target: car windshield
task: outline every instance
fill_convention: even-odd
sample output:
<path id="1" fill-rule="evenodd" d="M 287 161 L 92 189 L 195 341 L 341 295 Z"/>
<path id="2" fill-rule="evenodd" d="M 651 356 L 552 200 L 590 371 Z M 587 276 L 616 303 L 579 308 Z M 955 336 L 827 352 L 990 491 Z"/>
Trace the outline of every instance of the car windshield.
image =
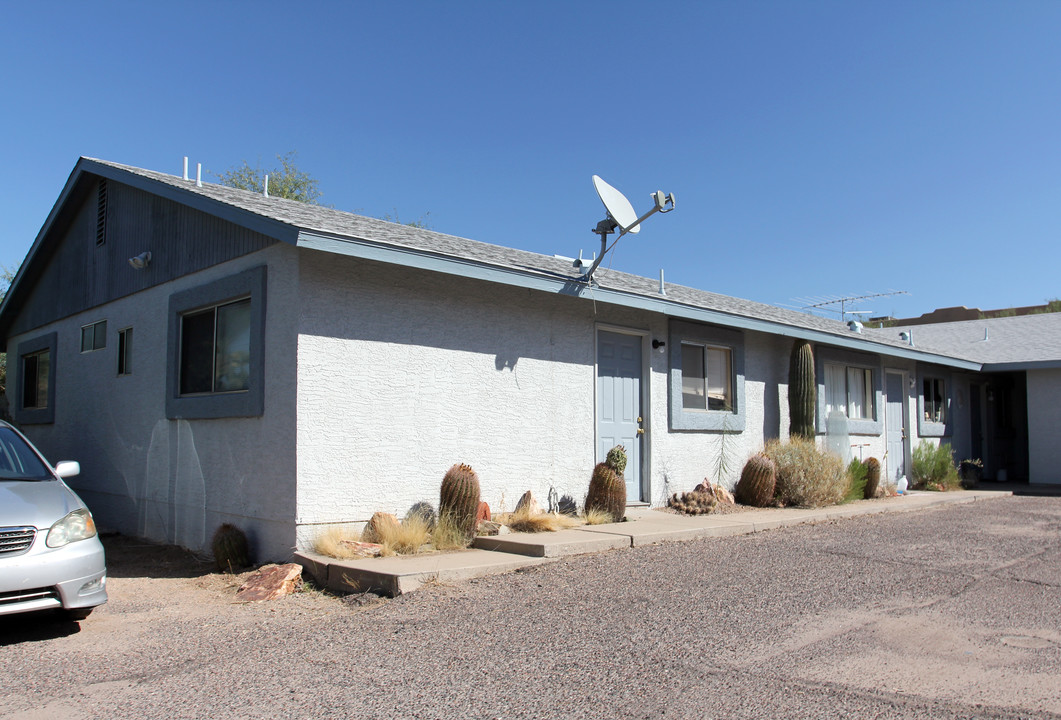
<path id="1" fill-rule="evenodd" d="M 35 481 L 53 479 L 52 474 L 40 459 L 19 435 L 8 427 L 0 427 L 0 480 L 24 480 Z"/>

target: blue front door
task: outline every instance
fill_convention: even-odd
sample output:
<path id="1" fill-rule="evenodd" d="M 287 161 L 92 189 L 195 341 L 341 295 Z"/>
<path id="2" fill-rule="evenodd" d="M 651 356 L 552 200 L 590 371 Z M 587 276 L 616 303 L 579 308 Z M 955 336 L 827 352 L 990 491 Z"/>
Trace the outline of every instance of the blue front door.
<path id="1" fill-rule="evenodd" d="M 642 372 L 642 336 L 602 331 L 598 331 L 597 371 L 597 462 L 602 462 L 610 449 L 616 445 L 624 445 L 628 459 L 625 475 L 628 502 L 643 501 L 642 482 L 642 453 L 644 434 L 641 388 Z"/>

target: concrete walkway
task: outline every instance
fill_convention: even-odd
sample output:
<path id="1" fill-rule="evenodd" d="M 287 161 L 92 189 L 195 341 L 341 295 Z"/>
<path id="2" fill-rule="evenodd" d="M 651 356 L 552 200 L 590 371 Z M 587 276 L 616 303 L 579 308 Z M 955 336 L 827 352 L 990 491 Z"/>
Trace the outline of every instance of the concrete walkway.
<path id="1" fill-rule="evenodd" d="M 791 508 L 767 508 L 720 515 L 687 516 L 646 508 L 627 508 L 627 522 L 582 527 L 551 533 L 513 533 L 505 535 L 476 537 L 471 548 L 463 551 L 349 560 L 339 560 L 307 552 L 295 552 L 295 559 L 319 584 L 341 594 L 371 591 L 391 596 L 410 592 L 427 582 L 450 582 L 507 572 L 556 560 L 563 557 L 614 550 L 663 542 L 738 535 L 792 526 L 881 513 L 914 511 L 944 505 L 972 502 L 988 498 L 1012 495 L 1009 491 L 975 490 L 940 493 L 915 491 L 902 496 L 813 509 Z"/>

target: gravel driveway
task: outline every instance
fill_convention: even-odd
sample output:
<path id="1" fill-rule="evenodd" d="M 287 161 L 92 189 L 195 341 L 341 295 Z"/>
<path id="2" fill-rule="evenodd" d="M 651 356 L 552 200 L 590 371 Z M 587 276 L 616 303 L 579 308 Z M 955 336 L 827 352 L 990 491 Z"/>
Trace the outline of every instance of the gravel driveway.
<path id="1" fill-rule="evenodd" d="M 451 586 L 435 585 L 396 599 L 343 599 L 312 591 L 267 604 L 239 605 L 231 601 L 238 578 L 210 573 L 182 553 L 121 538 L 108 539 L 111 602 L 79 626 L 43 617 L 0 617 L 0 716 L 18 718 L 729 718 L 1061 718 L 1061 498 L 1006 497 L 912 513 L 871 516 L 729 538 L 673 543 L 568 559 L 516 573 Z"/>

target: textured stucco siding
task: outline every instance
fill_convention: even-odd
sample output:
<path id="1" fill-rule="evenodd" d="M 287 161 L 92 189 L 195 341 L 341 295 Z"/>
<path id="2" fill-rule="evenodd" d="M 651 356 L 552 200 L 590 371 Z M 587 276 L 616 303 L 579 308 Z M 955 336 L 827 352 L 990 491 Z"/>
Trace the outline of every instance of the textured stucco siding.
<path id="1" fill-rule="evenodd" d="M 377 510 L 403 515 L 416 501 L 437 504 L 440 479 L 448 467 L 457 462 L 470 463 L 480 475 L 482 495 L 494 510 L 511 509 L 519 495 L 529 488 L 544 504 L 551 488 L 582 502 L 595 458 L 595 338 L 598 328 L 644 333 L 647 364 L 644 386 L 646 500 L 663 505 L 670 492 L 689 490 L 705 477 L 715 477 L 721 452 L 727 457 L 723 481 L 732 488 L 747 457 L 762 448 L 767 439 L 788 437 L 787 379 L 790 338 L 745 332 L 745 432 L 671 431 L 668 424 L 669 354 L 648 350 L 652 338 L 668 338 L 668 319 L 661 315 L 593 303 L 590 299 L 558 296 L 305 251 L 301 257 L 298 356 L 298 542 L 305 547 L 326 525 L 363 523 Z M 884 455 L 884 436 L 857 436 L 846 444 L 863 443 L 862 456 Z"/>
<path id="2" fill-rule="evenodd" d="M 467 462 L 479 473 L 483 499 L 494 509 L 512 509 L 520 494 L 529 488 L 544 504 L 551 486 L 580 500 L 594 462 L 594 320 L 590 303 L 521 289 L 388 267 L 306 250 L 301 259 L 301 307 L 298 349 L 298 518 L 301 542 L 308 543 L 323 524 L 365 521 L 377 510 L 402 514 L 421 499 L 437 505 L 440 480 L 452 463 Z"/>
<path id="3" fill-rule="evenodd" d="M 1058 434 L 1061 427 L 1061 402 L 1057 402 L 1061 395 L 1061 369 L 1027 370 L 1028 435 L 1029 439 L 1029 481 L 1033 483 L 1056 484 L 1061 483 L 1061 444 L 1058 440 Z"/>
<path id="4" fill-rule="evenodd" d="M 54 462 L 70 459 L 81 462 L 82 474 L 68 481 L 87 503 L 103 528 L 205 551 L 216 526 L 229 521 L 246 530 L 259 560 L 286 559 L 294 546 L 294 387 L 294 349 L 293 316 L 297 291 L 296 250 L 278 245 L 112 302 L 11 339 L 12 351 L 21 340 L 54 331 L 58 333 L 54 424 L 22 426 L 25 433 Z M 166 418 L 167 317 L 169 296 L 262 264 L 267 264 L 266 377 L 265 413 L 263 417 L 204 420 L 170 420 Z M 107 320 L 107 348 L 80 354 L 80 327 L 101 320 Z M 116 376 L 118 330 L 133 327 L 131 376 Z"/>

